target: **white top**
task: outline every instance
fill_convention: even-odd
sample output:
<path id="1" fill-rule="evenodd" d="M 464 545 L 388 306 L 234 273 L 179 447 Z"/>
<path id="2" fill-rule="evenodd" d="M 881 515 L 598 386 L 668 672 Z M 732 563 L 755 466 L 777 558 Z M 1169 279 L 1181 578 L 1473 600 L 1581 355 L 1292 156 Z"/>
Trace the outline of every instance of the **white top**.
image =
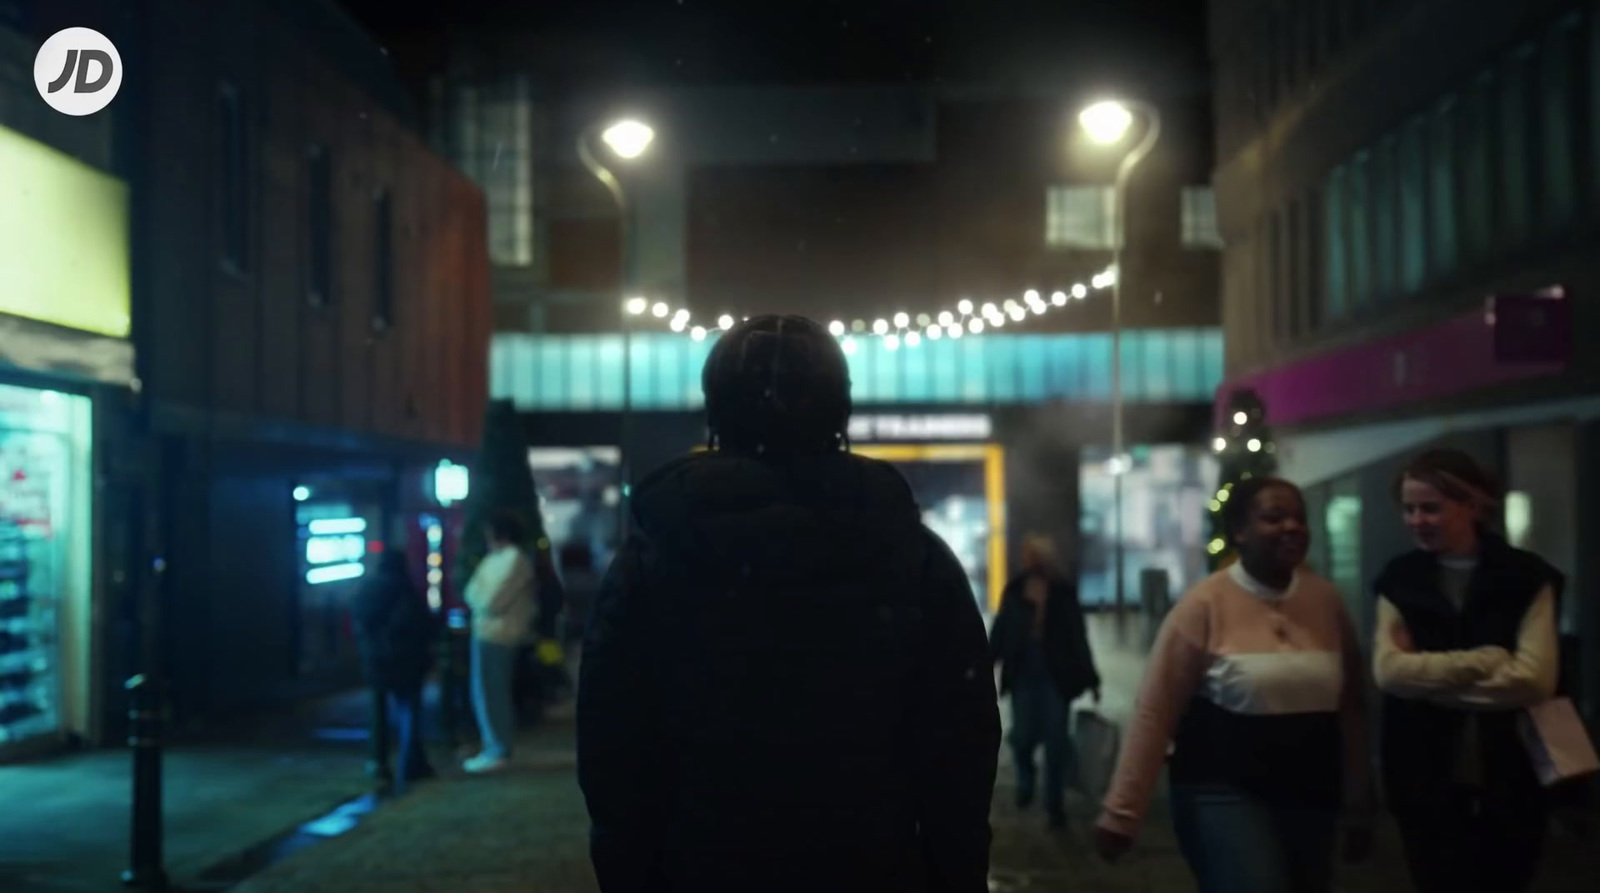
<path id="1" fill-rule="evenodd" d="M 485 556 L 476 569 L 464 592 L 464 599 L 472 611 L 474 636 L 488 643 L 514 646 L 521 644 L 529 637 L 535 612 L 535 592 L 536 580 L 532 563 L 517 546 L 504 545 Z"/>

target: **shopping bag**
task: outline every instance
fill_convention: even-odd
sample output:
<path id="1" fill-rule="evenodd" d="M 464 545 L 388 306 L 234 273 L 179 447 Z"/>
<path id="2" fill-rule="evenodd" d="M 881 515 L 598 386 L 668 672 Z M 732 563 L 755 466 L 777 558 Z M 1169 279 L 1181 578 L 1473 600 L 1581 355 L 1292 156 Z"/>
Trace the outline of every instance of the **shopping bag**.
<path id="1" fill-rule="evenodd" d="M 1600 772 L 1600 761 L 1582 720 L 1570 698 L 1559 697 L 1526 709 L 1519 717 L 1519 731 L 1541 782 L 1546 788 Z"/>
<path id="2" fill-rule="evenodd" d="M 1079 764 L 1077 782 L 1082 793 L 1092 802 L 1099 803 L 1107 793 L 1116 767 L 1120 746 L 1120 728 L 1096 709 L 1086 708 L 1075 712 L 1073 734 Z"/>

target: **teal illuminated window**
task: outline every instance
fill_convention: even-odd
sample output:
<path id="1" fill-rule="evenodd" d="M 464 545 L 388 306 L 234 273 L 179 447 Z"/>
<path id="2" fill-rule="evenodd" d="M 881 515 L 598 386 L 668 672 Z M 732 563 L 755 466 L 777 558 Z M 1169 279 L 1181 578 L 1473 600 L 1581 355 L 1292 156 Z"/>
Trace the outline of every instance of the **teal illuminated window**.
<path id="1" fill-rule="evenodd" d="M 856 404 L 1028 404 L 1053 401 L 1105 402 L 1111 394 L 1111 337 L 1108 332 L 1063 334 L 986 334 L 954 340 L 946 338 L 888 352 L 879 338 L 858 338 L 849 359 Z M 535 335 L 507 333 L 495 336 L 491 361 L 492 397 L 511 400 L 524 411 L 616 411 L 624 405 L 623 338 L 617 335 Z M 1122 337 L 1123 394 L 1128 402 L 1208 402 L 1222 381 L 1223 356 L 1221 331 L 1214 328 L 1162 330 L 1127 330 Z M 636 333 L 632 338 L 632 406 L 642 410 L 688 411 L 702 407 L 701 371 L 713 342 L 697 342 L 675 333 Z"/>

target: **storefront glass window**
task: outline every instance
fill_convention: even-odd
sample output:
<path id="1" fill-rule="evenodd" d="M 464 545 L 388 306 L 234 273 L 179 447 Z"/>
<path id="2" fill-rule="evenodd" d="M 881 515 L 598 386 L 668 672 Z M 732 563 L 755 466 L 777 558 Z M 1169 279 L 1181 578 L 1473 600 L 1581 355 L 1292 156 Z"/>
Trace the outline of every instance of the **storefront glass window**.
<path id="1" fill-rule="evenodd" d="M 89 398 L 0 384 L 0 746 L 58 732 L 75 712 L 81 717 L 88 712 L 81 695 L 87 690 L 87 633 L 90 609 L 90 403 Z"/>

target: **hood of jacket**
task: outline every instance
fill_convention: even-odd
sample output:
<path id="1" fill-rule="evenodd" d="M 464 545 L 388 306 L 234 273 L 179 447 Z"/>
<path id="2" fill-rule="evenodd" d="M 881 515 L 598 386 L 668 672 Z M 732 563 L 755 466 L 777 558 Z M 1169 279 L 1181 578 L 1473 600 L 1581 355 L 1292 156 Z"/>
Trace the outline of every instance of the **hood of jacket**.
<path id="1" fill-rule="evenodd" d="M 771 459 L 724 453 L 703 453 L 671 462 L 640 484 L 633 497 L 633 512 L 640 532 L 657 548 L 716 578 L 773 579 L 801 583 L 847 575 L 881 565 L 885 554 L 921 531 L 921 512 L 905 479 L 889 464 L 846 453 Z"/>

